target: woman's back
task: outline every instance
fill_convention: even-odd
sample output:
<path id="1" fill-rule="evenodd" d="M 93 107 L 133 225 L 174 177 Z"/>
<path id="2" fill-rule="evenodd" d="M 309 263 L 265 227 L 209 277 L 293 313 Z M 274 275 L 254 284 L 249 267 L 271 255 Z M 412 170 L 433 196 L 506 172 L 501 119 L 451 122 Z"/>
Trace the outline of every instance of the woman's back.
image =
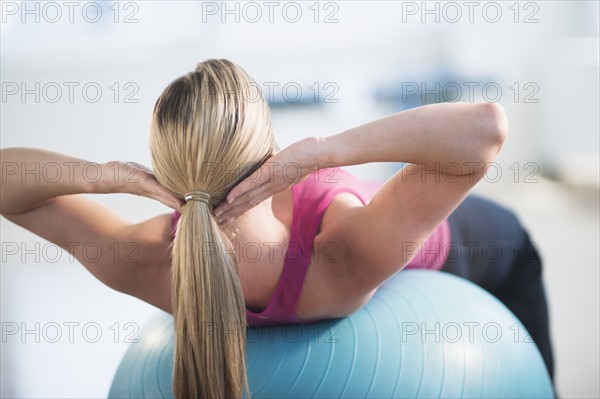
<path id="1" fill-rule="evenodd" d="M 327 230 L 327 226 L 338 218 L 343 218 L 348 209 L 366 205 L 381 184 L 362 182 L 341 168 L 316 170 L 289 190 L 273 200 L 274 213 L 283 223 L 289 232 L 279 242 L 259 243 L 237 243 L 238 265 L 246 299 L 246 320 L 252 325 L 287 323 L 300 323 L 321 318 L 342 316 L 368 300 L 374 291 L 367 297 L 341 300 L 335 297 L 336 288 L 324 285 L 323 272 L 345 273 L 339 259 L 339 246 L 336 240 L 321 241 L 320 232 Z M 444 247 L 450 240 L 447 221 L 444 221 L 431 235 L 423 247 L 406 267 L 440 269 L 446 259 Z M 414 248 L 413 253 L 421 246 L 416 243 L 404 243 L 404 248 Z M 269 253 L 258 256 L 265 248 Z M 177 212 L 172 220 L 177 221 Z M 392 243 L 388 245 L 401 245 Z"/>
<path id="2" fill-rule="evenodd" d="M 259 325 L 280 322 L 298 322 L 346 315 L 364 304 L 371 297 L 364 295 L 353 297 L 351 293 L 340 297 L 336 282 L 331 283 L 331 275 L 336 273 L 347 274 L 344 268 L 348 262 L 340 262 L 340 238 L 328 233 L 338 220 L 345 218 L 349 211 L 368 203 L 382 183 L 371 183 L 360 181 L 343 169 L 320 169 L 310 174 L 301 182 L 274 196 L 271 204 L 275 218 L 273 224 L 262 220 L 251 220 L 251 224 L 257 234 L 251 237 L 239 237 L 234 243 L 241 283 L 246 301 L 246 318 L 249 323 Z M 168 280 L 171 267 L 171 257 L 161 255 L 173 240 L 180 214 L 174 211 L 171 216 L 163 215 L 139 225 L 139 230 L 145 232 L 138 238 L 149 243 L 143 252 L 156 261 L 144 266 L 141 271 L 144 283 L 134 295 L 166 311 L 171 312 L 171 287 Z M 439 269 L 446 259 L 450 237 L 447 221 L 445 219 L 427 239 L 424 246 L 405 267 Z M 414 243 L 394 243 L 393 236 L 386 245 L 395 245 L 401 252 Z"/>

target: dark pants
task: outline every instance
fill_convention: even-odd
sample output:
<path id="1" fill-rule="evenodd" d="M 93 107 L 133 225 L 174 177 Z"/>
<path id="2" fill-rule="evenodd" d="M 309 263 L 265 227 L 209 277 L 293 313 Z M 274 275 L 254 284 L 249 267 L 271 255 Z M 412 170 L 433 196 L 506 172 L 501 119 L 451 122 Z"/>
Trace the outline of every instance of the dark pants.
<path id="1" fill-rule="evenodd" d="M 554 366 L 552 346 L 549 331 L 549 319 L 544 287 L 542 280 L 542 264 L 536 245 L 530 241 L 528 234 L 520 224 L 515 215 L 508 210 L 478 196 L 469 195 L 448 218 L 450 224 L 452 246 L 442 270 L 465 278 L 477 284 L 495 296 L 502 302 L 516 315 L 526 328 L 539 349 L 552 379 L 554 382 Z"/>

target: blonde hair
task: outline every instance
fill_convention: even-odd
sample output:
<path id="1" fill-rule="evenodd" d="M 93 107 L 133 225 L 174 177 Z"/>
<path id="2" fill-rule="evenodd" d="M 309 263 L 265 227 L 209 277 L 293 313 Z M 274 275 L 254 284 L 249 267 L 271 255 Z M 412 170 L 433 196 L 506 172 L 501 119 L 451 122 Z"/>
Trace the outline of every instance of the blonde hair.
<path id="1" fill-rule="evenodd" d="M 183 208 L 173 245 L 171 274 L 172 286 L 172 306 L 175 325 L 175 349 L 173 386 L 175 398 L 241 398 L 243 392 L 250 396 L 247 380 L 245 359 L 246 337 L 245 303 L 236 262 L 230 255 L 232 251 L 231 238 L 224 233 L 216 221 L 211 209 L 224 199 L 228 191 L 251 171 L 264 162 L 276 147 L 272 131 L 270 110 L 252 78 L 240 67 L 227 60 L 211 59 L 198 64 L 196 70 L 173 81 L 158 98 L 153 113 L 150 137 L 150 146 L 154 171 L 157 179 L 162 185 L 181 197 L 193 191 L 202 191 L 210 195 L 208 202 L 190 200 Z"/>

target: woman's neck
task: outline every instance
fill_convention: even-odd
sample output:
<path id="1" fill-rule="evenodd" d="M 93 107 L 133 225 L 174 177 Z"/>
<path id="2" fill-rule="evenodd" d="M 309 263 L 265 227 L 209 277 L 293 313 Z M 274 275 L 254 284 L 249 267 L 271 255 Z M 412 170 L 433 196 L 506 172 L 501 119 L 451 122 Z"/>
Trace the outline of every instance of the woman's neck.
<path id="1" fill-rule="evenodd" d="M 281 257 L 282 248 L 286 245 L 289 240 L 289 227 L 277 216 L 285 218 L 284 213 L 280 212 L 274 213 L 272 197 L 248 211 L 225 227 L 224 230 L 231 239 L 238 262 L 238 264 L 251 263 L 255 263 L 265 264 L 271 262 L 279 262 Z"/>
<path id="2" fill-rule="evenodd" d="M 229 224 L 224 226 L 223 229 L 230 237 L 237 237 L 237 236 L 250 238 L 254 236 L 264 236 L 264 232 L 269 230 L 269 226 L 275 231 L 279 230 L 282 224 L 289 233 L 291 229 L 294 208 L 293 201 L 293 189 L 291 188 L 280 192 L 247 211 L 238 218 Z"/>
<path id="3" fill-rule="evenodd" d="M 293 216 L 293 199 L 292 190 L 289 189 L 274 196 L 248 211 L 231 224 L 232 242 L 236 256 L 238 272 L 243 288 L 245 301 L 249 309 L 257 311 L 267 306 L 281 274 L 285 263 L 286 250 L 289 244 L 290 232 Z"/>

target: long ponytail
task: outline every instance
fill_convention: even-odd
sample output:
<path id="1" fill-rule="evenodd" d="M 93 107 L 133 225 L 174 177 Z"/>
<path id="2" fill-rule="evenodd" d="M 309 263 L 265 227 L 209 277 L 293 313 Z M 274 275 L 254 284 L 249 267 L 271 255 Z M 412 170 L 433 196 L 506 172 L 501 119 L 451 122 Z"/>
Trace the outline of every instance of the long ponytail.
<path id="1" fill-rule="evenodd" d="M 244 393 L 250 398 L 246 373 L 245 355 L 246 331 L 245 304 L 236 261 L 233 257 L 231 238 L 220 229 L 211 209 L 225 198 L 228 191 L 247 174 L 249 168 L 256 168 L 266 159 L 276 146 L 271 127 L 270 109 L 259 91 L 251 92 L 259 86 L 239 67 L 227 60 L 208 60 L 198 64 L 197 69 L 175 80 L 165 89 L 156 102 L 151 125 L 150 146 L 155 176 L 162 185 L 182 197 L 192 191 L 200 190 L 210 195 L 209 203 L 188 200 L 182 211 L 173 245 L 171 277 L 172 281 L 172 305 L 175 324 L 174 394 L 177 399 L 198 398 L 241 398 Z"/>
<path id="2" fill-rule="evenodd" d="M 222 234 L 207 204 L 199 201 L 189 201 L 185 206 L 179 222 L 173 249 L 172 274 L 172 301 L 176 335 L 173 389 L 177 398 L 240 398 L 244 389 L 250 397 L 245 370 L 245 355 L 246 333 L 245 306 L 242 289 L 235 264 L 224 247 L 229 244 Z M 189 245 L 193 240 L 202 245 Z"/>

